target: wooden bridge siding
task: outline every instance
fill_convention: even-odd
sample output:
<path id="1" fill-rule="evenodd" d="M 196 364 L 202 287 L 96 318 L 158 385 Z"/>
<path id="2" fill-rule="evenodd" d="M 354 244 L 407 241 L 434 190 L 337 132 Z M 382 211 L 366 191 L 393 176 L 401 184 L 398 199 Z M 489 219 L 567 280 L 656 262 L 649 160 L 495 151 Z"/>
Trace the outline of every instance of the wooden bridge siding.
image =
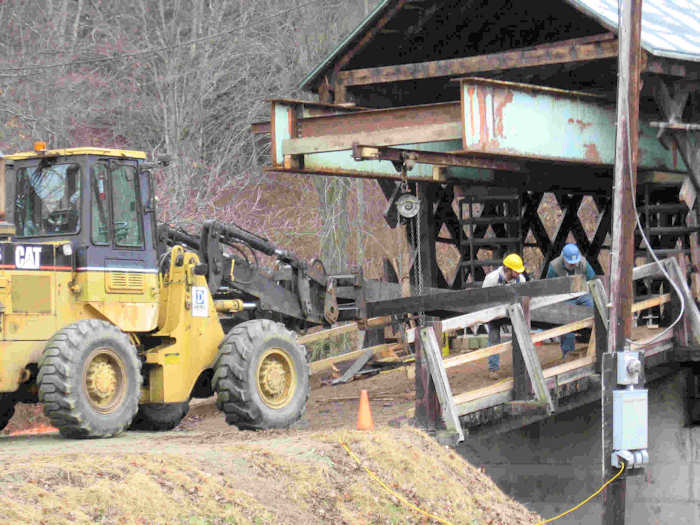
<path id="1" fill-rule="evenodd" d="M 594 332 L 587 354 L 578 360 L 545 369 L 544 374 L 550 393 L 557 404 L 557 412 L 572 409 L 600 398 L 600 375 L 595 371 L 600 369 L 599 360 L 596 356 L 596 339 L 600 338 L 600 323 L 595 323 L 598 330 Z M 479 426 L 500 421 L 494 428 L 497 432 L 506 431 L 545 418 L 548 414 L 536 413 L 509 418 L 508 405 L 513 399 L 513 380 L 509 379 L 501 383 L 488 387 L 454 396 L 465 430 L 480 432 Z M 687 337 L 688 329 L 685 320 L 678 327 L 653 343 L 644 347 L 645 381 L 647 382 L 677 370 L 679 366 L 675 350 L 678 345 L 678 336 Z M 639 311 L 653 306 L 673 302 L 670 293 L 666 295 L 639 301 L 633 306 L 633 311 Z M 569 326 L 577 326 L 573 323 Z"/>

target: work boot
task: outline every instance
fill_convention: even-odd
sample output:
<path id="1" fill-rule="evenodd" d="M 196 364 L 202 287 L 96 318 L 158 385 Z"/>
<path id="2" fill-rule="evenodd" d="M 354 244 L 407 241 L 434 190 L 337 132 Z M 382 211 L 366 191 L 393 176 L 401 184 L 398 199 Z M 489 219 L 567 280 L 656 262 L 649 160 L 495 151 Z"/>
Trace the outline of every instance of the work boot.
<path id="1" fill-rule="evenodd" d="M 489 374 L 489 378 L 493 380 L 499 379 L 499 371 L 497 370 L 490 370 L 488 376 Z"/>

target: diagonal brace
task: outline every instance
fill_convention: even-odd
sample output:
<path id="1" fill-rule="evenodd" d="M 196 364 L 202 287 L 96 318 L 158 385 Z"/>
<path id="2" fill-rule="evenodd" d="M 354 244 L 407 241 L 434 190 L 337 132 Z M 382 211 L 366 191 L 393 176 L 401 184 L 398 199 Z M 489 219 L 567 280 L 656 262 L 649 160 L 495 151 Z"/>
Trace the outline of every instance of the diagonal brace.
<path id="1" fill-rule="evenodd" d="M 548 388 L 545 383 L 544 377 L 541 365 L 529 332 L 522 307 L 519 303 L 508 305 L 508 312 L 513 329 L 514 338 L 514 342 L 518 347 L 522 355 L 532 386 L 537 401 L 546 403 L 548 414 L 554 412 L 555 408 Z"/>

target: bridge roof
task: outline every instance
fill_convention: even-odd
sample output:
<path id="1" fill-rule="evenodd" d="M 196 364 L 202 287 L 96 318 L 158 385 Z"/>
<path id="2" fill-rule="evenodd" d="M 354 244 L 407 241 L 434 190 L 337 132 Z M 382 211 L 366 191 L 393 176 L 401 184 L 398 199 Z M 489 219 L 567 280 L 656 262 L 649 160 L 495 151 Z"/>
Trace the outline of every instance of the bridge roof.
<path id="1" fill-rule="evenodd" d="M 700 25 L 700 0 L 654 0 L 644 2 L 643 7 L 642 36 L 642 47 L 651 54 L 661 57 L 700 62 L 700 34 L 697 29 Z M 408 3 L 401 0 L 382 0 L 368 16 L 311 72 L 301 81 L 300 88 L 309 90 L 314 88 L 321 76 L 339 60 L 362 39 L 367 37 L 371 28 L 377 24 L 386 22 L 386 18 L 398 18 Z M 575 20 L 577 14 L 582 14 L 597 26 L 617 33 L 617 8 L 618 0 L 558 0 L 562 7 L 573 7 L 575 11 L 570 9 L 562 11 L 564 17 L 570 17 L 569 35 L 577 24 Z M 379 45 L 377 51 L 382 52 L 393 46 Z M 438 0 L 431 2 L 435 5 L 442 3 Z M 464 43 L 471 44 L 472 40 L 468 38 Z M 528 3 L 530 7 L 540 2 Z M 522 24 L 523 16 L 516 23 Z M 369 37 L 373 40 L 377 35 Z"/>

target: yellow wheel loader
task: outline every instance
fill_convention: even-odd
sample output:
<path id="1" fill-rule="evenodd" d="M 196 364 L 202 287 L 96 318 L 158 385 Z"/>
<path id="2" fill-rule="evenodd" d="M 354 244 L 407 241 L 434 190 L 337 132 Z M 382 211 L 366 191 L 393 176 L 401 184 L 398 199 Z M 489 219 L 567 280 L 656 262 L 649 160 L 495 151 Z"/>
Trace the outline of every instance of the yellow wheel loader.
<path id="1" fill-rule="evenodd" d="M 0 430 L 7 424 L 17 402 L 43 402 L 45 414 L 64 436 L 78 438 L 115 436 L 129 427 L 156 430 L 172 429 L 186 415 L 190 398 L 214 396 L 228 423 L 244 428 L 288 427 L 302 416 L 309 392 L 307 355 L 291 330 L 364 316 L 363 280 L 360 273 L 329 276 L 318 261 L 308 265 L 265 239 L 236 226 L 206 221 L 198 235 L 157 223 L 153 183 L 150 171 L 159 164 L 147 162 L 143 152 L 93 148 L 49 150 L 39 142 L 34 151 L 9 155 L 0 160 L 5 221 L 0 226 L 0 404 Z M 274 259 L 274 269 L 263 269 L 257 254 L 261 253 Z"/>

